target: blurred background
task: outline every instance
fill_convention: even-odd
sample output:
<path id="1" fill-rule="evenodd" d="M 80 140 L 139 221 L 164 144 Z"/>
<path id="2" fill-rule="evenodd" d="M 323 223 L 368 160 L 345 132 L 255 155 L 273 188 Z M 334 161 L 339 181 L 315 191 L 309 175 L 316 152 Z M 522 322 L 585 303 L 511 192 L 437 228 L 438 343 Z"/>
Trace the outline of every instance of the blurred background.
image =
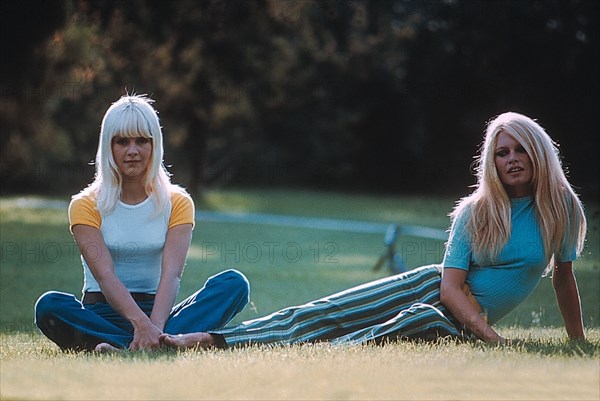
<path id="1" fill-rule="evenodd" d="M 149 94 L 155 101 L 165 133 L 166 162 L 176 181 L 199 197 L 206 189 L 230 187 L 308 188 L 321 190 L 381 193 L 466 194 L 466 186 L 474 183 L 471 163 L 479 147 L 487 120 L 509 109 L 537 119 L 561 146 L 566 170 L 584 200 L 598 201 L 597 126 L 599 78 L 599 2 L 580 0 L 513 1 L 438 0 L 348 1 L 343 0 L 143 1 L 21 1 L 1 1 L 2 61 L 0 96 L 1 134 L 1 193 L 74 194 L 91 181 L 101 119 L 108 106 L 125 93 Z"/>

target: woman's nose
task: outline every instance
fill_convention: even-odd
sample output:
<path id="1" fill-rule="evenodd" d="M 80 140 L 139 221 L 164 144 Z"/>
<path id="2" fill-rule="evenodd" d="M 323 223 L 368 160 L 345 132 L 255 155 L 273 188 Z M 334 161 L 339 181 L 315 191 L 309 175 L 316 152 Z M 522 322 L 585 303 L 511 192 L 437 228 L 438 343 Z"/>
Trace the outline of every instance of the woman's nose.
<path id="1" fill-rule="evenodd" d="M 133 143 L 130 143 L 127 149 L 127 153 L 128 155 L 137 154 L 139 151 L 137 144 L 136 145 L 134 141 Z"/>

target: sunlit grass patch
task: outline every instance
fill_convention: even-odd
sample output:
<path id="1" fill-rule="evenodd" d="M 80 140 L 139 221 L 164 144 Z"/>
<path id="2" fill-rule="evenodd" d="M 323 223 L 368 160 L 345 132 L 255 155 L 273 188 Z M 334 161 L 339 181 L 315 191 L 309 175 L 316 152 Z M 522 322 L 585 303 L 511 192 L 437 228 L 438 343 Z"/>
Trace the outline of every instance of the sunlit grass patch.
<path id="1" fill-rule="evenodd" d="M 284 346 L 260 346 L 208 351 L 204 350 L 137 352 L 103 355 L 88 353 L 62 353 L 44 338 L 19 334 L 2 335 L 2 350 L 1 393 L 3 398 L 48 399 L 361 399 L 477 399 L 562 400 L 566 399 L 593 400 L 598 398 L 599 379 L 600 333 L 596 331 L 587 332 L 590 339 L 587 343 L 572 343 L 565 341 L 562 331 L 557 329 L 540 329 L 516 345 L 506 346 L 491 346 L 480 342 L 466 343 L 443 339 L 435 342 L 396 342 L 383 345 L 337 346 L 327 344 Z M 509 329 L 515 338 L 525 334 L 519 329 Z"/>

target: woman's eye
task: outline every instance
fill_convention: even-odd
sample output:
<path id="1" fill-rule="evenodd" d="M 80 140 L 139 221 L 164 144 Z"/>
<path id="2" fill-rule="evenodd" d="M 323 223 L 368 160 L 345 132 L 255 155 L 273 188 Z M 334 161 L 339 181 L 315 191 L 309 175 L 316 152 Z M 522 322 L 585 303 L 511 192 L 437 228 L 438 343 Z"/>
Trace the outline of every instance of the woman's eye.
<path id="1" fill-rule="evenodd" d="M 127 140 L 124 138 L 120 138 L 116 140 L 116 143 L 120 145 L 125 145 L 127 144 Z"/>
<path id="2" fill-rule="evenodd" d="M 137 143 L 140 144 L 145 144 L 149 142 L 150 141 L 149 138 L 141 137 L 137 139 Z"/>
<path id="3" fill-rule="evenodd" d="M 497 152 L 496 151 L 496 156 L 501 157 L 505 156 L 509 153 L 505 150 L 501 150 Z"/>

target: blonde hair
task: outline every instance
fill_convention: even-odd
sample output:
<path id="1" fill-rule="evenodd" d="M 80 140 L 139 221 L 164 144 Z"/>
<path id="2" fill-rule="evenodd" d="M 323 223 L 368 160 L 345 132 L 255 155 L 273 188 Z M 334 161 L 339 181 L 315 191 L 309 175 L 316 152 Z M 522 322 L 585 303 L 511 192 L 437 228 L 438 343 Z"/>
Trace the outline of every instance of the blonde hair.
<path id="1" fill-rule="evenodd" d="M 152 153 L 147 170 L 144 183 L 146 194 L 153 197 L 157 213 L 163 211 L 168 205 L 171 193 L 176 192 L 186 193 L 182 188 L 171 183 L 170 176 L 163 163 L 164 150 L 163 145 L 163 137 L 157 112 L 152 106 L 153 100 L 148 98 L 144 95 L 125 95 L 111 105 L 103 117 L 95 163 L 96 171 L 94 181 L 75 197 L 89 195 L 93 196 L 96 200 L 97 207 L 101 214 L 108 214 L 114 209 L 121 196 L 122 184 L 122 177 L 113 157 L 111 143 L 114 136 L 150 138 L 152 142 Z"/>
<path id="2" fill-rule="evenodd" d="M 500 250 L 507 242 L 511 233 L 511 209 L 510 200 L 495 168 L 495 150 L 498 134 L 503 131 L 521 144 L 531 159 L 533 167 L 533 194 L 536 212 L 543 240 L 546 259 L 551 265 L 553 256 L 566 246 L 576 247 L 578 256 L 583 248 L 586 232 L 586 221 L 581 201 L 573 190 L 564 173 L 560 159 L 558 147 L 540 125 L 529 117 L 513 112 L 508 112 L 498 116 L 489 122 L 482 147 L 476 162 L 477 183 L 472 194 L 460 200 L 451 215 L 453 219 L 465 211 L 469 213 L 467 228 L 471 234 L 473 250 L 475 254 L 492 260 L 496 258 Z"/>

